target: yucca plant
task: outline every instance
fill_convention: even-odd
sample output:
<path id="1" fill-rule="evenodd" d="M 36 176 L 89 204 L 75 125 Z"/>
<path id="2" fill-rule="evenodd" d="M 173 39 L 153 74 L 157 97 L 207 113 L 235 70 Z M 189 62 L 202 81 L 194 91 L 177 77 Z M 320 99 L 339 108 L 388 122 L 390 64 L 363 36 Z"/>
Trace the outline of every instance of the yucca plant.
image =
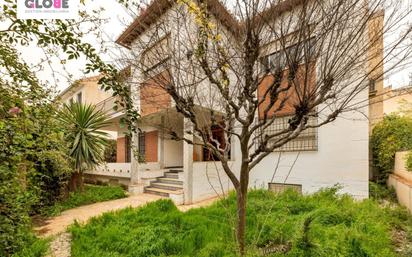
<path id="1" fill-rule="evenodd" d="M 101 130 L 109 125 L 108 116 L 102 111 L 97 109 L 94 105 L 78 103 L 72 103 L 68 105 L 65 104 L 59 115 L 62 122 L 66 128 L 65 136 L 70 145 L 70 151 L 69 153 L 73 160 L 73 164 L 74 170 L 72 176 L 70 187 L 71 190 L 83 190 L 83 171 L 86 169 L 91 169 L 104 162 L 104 151 L 105 147 L 108 143 L 108 133 Z"/>

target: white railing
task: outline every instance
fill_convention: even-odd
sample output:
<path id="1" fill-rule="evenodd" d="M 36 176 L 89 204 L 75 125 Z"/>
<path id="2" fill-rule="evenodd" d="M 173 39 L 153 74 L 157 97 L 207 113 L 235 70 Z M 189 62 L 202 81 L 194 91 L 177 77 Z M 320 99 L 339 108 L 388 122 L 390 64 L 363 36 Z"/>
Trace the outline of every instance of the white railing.
<path id="1" fill-rule="evenodd" d="M 105 112 L 110 116 L 120 112 L 121 114 L 124 110 L 124 107 L 118 106 L 118 109 L 116 110 L 113 109 L 116 104 L 115 105 L 116 100 L 120 100 L 120 97 L 116 96 L 112 96 L 96 104 L 96 109 L 101 110 L 104 112 Z"/>
<path id="2" fill-rule="evenodd" d="M 87 174 L 95 175 L 108 176 L 115 177 L 130 178 L 131 176 L 131 163 L 107 163 L 102 165 L 101 165 L 92 170 L 85 172 Z"/>

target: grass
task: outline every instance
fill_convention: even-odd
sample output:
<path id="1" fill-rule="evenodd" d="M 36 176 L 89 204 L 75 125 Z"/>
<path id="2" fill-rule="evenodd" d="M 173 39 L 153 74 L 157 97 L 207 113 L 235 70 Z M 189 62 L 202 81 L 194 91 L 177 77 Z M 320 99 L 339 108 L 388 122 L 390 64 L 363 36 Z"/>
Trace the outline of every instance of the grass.
<path id="1" fill-rule="evenodd" d="M 26 244 L 19 252 L 12 255 L 12 257 L 41 257 L 45 256 L 48 251 L 50 239 L 42 239 L 38 238 L 33 235 L 30 234 L 30 238 Z"/>
<path id="2" fill-rule="evenodd" d="M 246 234 L 249 256 L 350 256 L 356 257 L 371 256 L 411 256 L 412 251 L 400 247 L 412 241 L 412 219 L 404 208 L 382 207 L 376 200 L 354 201 L 350 196 L 337 196 L 335 187 L 309 196 L 301 196 L 293 192 L 276 195 L 267 191 L 252 191 L 248 197 L 247 236 Z M 96 256 L 103 257 L 131 256 L 136 257 L 161 256 L 220 257 L 237 256 L 234 235 L 235 198 L 232 194 L 228 199 L 222 200 L 207 208 L 193 209 L 185 213 L 180 212 L 170 200 L 161 200 L 137 209 L 131 208 L 112 213 L 107 213 L 83 226 L 76 224 L 69 228 L 73 236 L 72 247 L 72 257 Z M 402 248 L 404 253 L 397 252 L 396 248 Z M 394 234 L 401 235 L 394 239 Z"/>
<path id="3" fill-rule="evenodd" d="M 48 216 L 55 216 L 61 213 L 62 211 L 80 206 L 94 203 L 117 199 L 126 197 L 127 195 L 123 188 L 119 186 L 105 186 L 89 185 L 85 185 L 84 192 L 71 192 L 68 198 L 62 201 L 57 203 L 46 210 L 45 213 Z"/>

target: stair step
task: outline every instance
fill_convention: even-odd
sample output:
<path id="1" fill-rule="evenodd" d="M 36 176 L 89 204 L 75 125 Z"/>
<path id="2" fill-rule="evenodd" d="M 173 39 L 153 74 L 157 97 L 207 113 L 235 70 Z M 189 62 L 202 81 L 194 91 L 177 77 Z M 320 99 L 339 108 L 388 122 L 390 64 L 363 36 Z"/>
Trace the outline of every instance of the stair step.
<path id="1" fill-rule="evenodd" d="M 169 167 L 165 167 L 165 169 L 183 169 L 183 166 L 167 166 Z"/>
<path id="2" fill-rule="evenodd" d="M 179 177 L 177 173 L 175 173 L 165 172 L 164 175 L 164 177 L 169 178 L 178 179 Z"/>
<path id="3" fill-rule="evenodd" d="M 183 194 L 183 190 L 179 190 L 175 191 L 167 190 L 158 188 L 150 187 L 145 187 L 144 190 L 145 193 L 153 194 L 162 196 L 169 197 L 169 194 Z"/>
<path id="4" fill-rule="evenodd" d="M 174 173 L 178 173 L 183 172 L 183 169 L 169 169 L 169 171 L 167 172 Z"/>
<path id="5" fill-rule="evenodd" d="M 168 190 L 174 191 L 183 189 L 183 186 L 181 185 L 165 183 L 157 182 L 151 182 L 151 184 L 150 186 L 154 188 L 158 188 Z"/>
<path id="6" fill-rule="evenodd" d="M 183 185 L 183 181 L 179 180 L 175 178 L 162 177 L 158 177 L 157 180 L 157 182 L 163 183 L 174 184 L 179 185 Z"/>

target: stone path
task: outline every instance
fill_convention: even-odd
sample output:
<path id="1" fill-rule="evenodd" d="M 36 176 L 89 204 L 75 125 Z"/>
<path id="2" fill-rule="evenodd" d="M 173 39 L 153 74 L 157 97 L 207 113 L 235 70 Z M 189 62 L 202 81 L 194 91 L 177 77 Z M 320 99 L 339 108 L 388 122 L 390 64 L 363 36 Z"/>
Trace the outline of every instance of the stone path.
<path id="1" fill-rule="evenodd" d="M 49 219 L 43 222 L 43 224 L 35 228 L 35 230 L 40 237 L 56 236 L 50 244 L 50 252 L 48 257 L 70 257 L 70 250 L 71 234 L 66 232 L 66 228 L 76 221 L 82 223 L 87 222 L 90 218 L 95 217 L 107 212 L 123 209 L 129 207 L 139 207 L 147 203 L 161 199 L 163 197 L 147 194 L 140 194 L 121 199 L 97 203 L 79 207 L 65 211 L 60 215 Z M 178 209 L 182 211 L 186 211 L 190 209 L 208 206 L 219 198 L 212 198 L 190 205 L 184 205 L 178 206 Z"/>
<path id="2" fill-rule="evenodd" d="M 50 246 L 49 253 L 47 257 L 70 257 L 71 247 L 71 234 L 67 232 L 66 232 L 59 234 L 52 242 L 51 240 Z"/>

